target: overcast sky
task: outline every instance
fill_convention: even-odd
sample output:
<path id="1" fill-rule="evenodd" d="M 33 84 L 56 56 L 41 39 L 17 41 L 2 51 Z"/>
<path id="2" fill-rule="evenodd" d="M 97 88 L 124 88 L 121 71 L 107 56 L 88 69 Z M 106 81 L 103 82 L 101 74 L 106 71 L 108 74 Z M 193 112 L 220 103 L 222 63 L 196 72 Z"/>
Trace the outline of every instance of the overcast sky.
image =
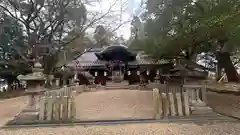
<path id="1" fill-rule="evenodd" d="M 122 22 L 128 22 L 128 23 L 124 23 L 124 25 L 116 31 L 118 37 L 119 36 L 124 35 L 122 36 L 126 39 L 128 39 L 130 35 L 130 23 L 132 22 L 129 22 L 128 21 L 132 19 L 133 15 L 135 15 L 140 6 L 141 2 L 141 0 L 122 0 L 122 3 L 127 3 L 125 4 L 127 5 L 123 6 L 126 10 L 123 12 L 122 17 Z M 101 13 L 104 13 L 108 11 L 110 6 L 116 1 L 116 0 L 105 0 L 99 4 L 95 4 L 97 5 L 87 7 L 87 9 L 93 11 L 97 11 Z M 119 14 L 118 19 L 114 18 L 108 23 L 113 25 L 116 24 L 120 24 L 120 18 L 119 20 L 120 15 Z M 117 0 L 118 1 L 117 2 L 114 7 L 113 10 L 120 10 L 121 8 L 121 0 Z M 88 31 L 91 33 L 92 33 L 93 29 L 92 29 Z"/>

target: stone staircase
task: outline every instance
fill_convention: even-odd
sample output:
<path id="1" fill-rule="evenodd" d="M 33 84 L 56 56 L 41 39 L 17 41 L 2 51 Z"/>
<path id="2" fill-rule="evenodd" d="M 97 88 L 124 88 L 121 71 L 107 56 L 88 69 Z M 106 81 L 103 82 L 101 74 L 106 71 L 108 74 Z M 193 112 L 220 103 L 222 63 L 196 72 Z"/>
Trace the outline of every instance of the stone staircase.
<path id="1" fill-rule="evenodd" d="M 114 82 L 107 82 L 106 86 L 104 87 L 107 89 L 129 89 L 129 86 L 127 82 L 125 81 L 123 81 L 118 83 Z"/>
<path id="2" fill-rule="evenodd" d="M 139 89 L 139 85 L 138 84 L 130 85 L 129 85 L 127 81 L 117 82 L 119 83 L 115 82 L 110 81 L 112 82 L 107 82 L 107 83 L 105 87 L 105 89 L 110 90 L 125 89 L 127 90 L 132 89 Z"/>
<path id="3" fill-rule="evenodd" d="M 205 104 L 207 103 L 202 102 L 198 101 L 200 102 L 192 103 L 190 105 L 191 114 L 198 114 L 199 116 L 199 114 L 203 115 L 206 114 L 213 113 L 212 107 L 211 109 L 210 107 Z"/>

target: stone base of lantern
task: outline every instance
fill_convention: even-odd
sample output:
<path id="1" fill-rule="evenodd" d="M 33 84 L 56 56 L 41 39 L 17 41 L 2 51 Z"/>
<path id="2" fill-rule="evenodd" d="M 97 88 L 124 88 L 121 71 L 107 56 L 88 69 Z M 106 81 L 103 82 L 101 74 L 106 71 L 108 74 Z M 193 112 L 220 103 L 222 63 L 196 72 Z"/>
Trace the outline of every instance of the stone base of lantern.
<path id="1" fill-rule="evenodd" d="M 38 105 L 40 97 L 38 94 L 31 94 L 27 97 L 29 97 L 29 103 L 27 109 L 28 111 L 33 112 L 39 109 L 39 103 Z"/>

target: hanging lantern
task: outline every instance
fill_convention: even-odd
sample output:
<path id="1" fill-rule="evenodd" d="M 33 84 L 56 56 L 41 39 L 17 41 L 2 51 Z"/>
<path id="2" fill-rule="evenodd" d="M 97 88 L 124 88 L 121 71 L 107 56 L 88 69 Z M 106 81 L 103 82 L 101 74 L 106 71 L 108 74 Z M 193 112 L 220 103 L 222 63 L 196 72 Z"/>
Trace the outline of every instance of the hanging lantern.
<path id="1" fill-rule="evenodd" d="M 146 74 L 149 75 L 150 73 L 149 69 L 148 71 L 147 69 Z"/>
<path id="2" fill-rule="evenodd" d="M 131 71 L 128 71 L 128 75 L 131 75 Z"/>
<path id="3" fill-rule="evenodd" d="M 137 71 L 137 75 L 140 75 L 140 71 Z"/>
<path id="4" fill-rule="evenodd" d="M 77 72 L 74 76 L 74 80 L 77 80 L 78 75 Z"/>
<path id="5" fill-rule="evenodd" d="M 157 69 L 156 74 L 159 75 L 159 70 L 158 71 Z"/>
<path id="6" fill-rule="evenodd" d="M 98 72 L 95 72 L 95 76 L 98 76 Z"/>
<path id="7" fill-rule="evenodd" d="M 107 72 L 104 72 L 104 76 L 107 76 Z"/>

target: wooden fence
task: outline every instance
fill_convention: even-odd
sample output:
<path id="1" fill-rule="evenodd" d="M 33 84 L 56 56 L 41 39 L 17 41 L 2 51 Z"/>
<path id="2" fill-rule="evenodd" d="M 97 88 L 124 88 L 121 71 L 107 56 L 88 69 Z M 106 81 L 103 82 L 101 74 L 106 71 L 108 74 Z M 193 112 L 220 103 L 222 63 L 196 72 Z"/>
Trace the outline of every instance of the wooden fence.
<path id="1" fill-rule="evenodd" d="M 171 86 L 163 85 L 156 88 L 154 88 L 153 91 L 153 103 L 154 111 L 153 116 L 154 118 L 170 116 L 187 116 L 191 115 L 192 104 L 195 103 L 203 103 L 203 98 L 204 100 L 205 95 L 201 95 L 201 99 L 199 95 L 203 92 L 196 88 L 189 89 L 191 88 L 186 89 L 181 86 Z"/>
<path id="2" fill-rule="evenodd" d="M 40 101 L 39 120 L 64 120 L 62 121 L 69 120 L 74 120 L 76 111 L 75 102 L 75 97 L 77 94 L 77 92 L 70 87 L 66 87 L 58 90 L 48 91 L 43 94 L 45 95 L 41 97 Z"/>

